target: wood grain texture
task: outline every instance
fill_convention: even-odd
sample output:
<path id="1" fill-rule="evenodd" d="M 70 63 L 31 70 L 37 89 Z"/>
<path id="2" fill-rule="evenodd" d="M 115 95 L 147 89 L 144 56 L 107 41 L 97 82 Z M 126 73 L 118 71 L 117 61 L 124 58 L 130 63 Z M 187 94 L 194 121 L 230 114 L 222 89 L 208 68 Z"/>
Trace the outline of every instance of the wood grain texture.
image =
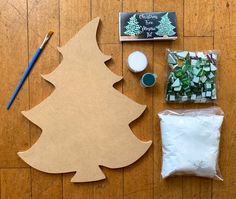
<path id="1" fill-rule="evenodd" d="M 236 4 L 235 0 L 173 0 L 169 1 L 163 0 L 72 0 L 68 1 L 62 0 L 0 0 L 0 68 L 1 72 L 0 85 L 0 161 L 1 199 L 47 199 L 51 198 L 76 199 L 110 198 L 165 199 L 234 199 L 236 195 L 236 135 L 235 131 L 236 127 L 236 100 L 235 88 L 236 70 L 234 66 L 236 62 Z M 148 140 L 153 138 L 153 145 L 149 152 L 139 161 L 127 168 L 123 169 L 113 170 L 102 168 L 107 176 L 107 180 L 93 183 L 74 184 L 69 181 L 74 174 L 58 175 L 47 174 L 31 169 L 17 156 L 16 152 L 29 148 L 38 138 L 41 132 L 39 128 L 31 124 L 21 115 L 20 111 L 25 110 L 39 103 L 53 91 L 53 87 L 40 78 L 40 74 L 47 74 L 57 67 L 60 60 L 60 56 L 55 47 L 64 44 L 84 25 L 95 16 L 101 16 L 102 22 L 97 35 L 101 50 L 107 54 L 112 54 L 113 58 L 107 65 L 114 73 L 124 75 L 124 81 L 115 85 L 116 88 L 136 101 L 143 104 L 147 104 L 148 108 L 140 119 L 130 125 L 135 133 L 140 139 Z M 206 50 L 214 48 L 220 51 L 220 70 L 218 76 L 219 81 L 218 98 L 218 105 L 225 111 L 225 120 L 223 126 L 221 143 L 220 166 L 224 178 L 223 182 L 193 177 L 175 177 L 164 180 L 160 180 L 161 162 L 161 145 L 159 121 L 157 117 L 157 112 L 167 109 L 178 108 L 192 108 L 205 107 L 209 105 L 169 105 L 164 102 L 166 75 L 167 70 L 165 54 L 166 48 L 175 49 L 198 50 Z M 129 42 L 121 44 L 118 40 L 118 11 L 177 11 L 178 40 L 171 42 Z M 134 50 L 140 50 L 146 53 L 150 65 L 147 71 L 154 71 L 158 76 L 158 85 L 150 90 L 143 90 L 139 85 L 140 74 L 136 75 L 129 72 L 126 65 L 127 55 Z M 4 110 L 27 65 L 28 60 L 32 57 L 45 34 L 51 28 L 55 33 L 33 70 L 20 92 L 10 111 Z"/>
<path id="2" fill-rule="evenodd" d="M 17 168 L 19 169 L 1 169 L 1 199 L 30 199 L 31 197 L 31 192 L 30 173 L 30 169 L 26 169 L 22 168 L 22 169 Z"/>
<path id="3" fill-rule="evenodd" d="M 14 102 L 14 103 L 9 111 L 6 110 L 6 107 L 27 66 L 28 61 L 27 38 L 27 3 L 23 0 L 21 0 L 14 3 L 10 1 L 1 4 L 0 17 L 0 56 L 1 72 L 0 85 L 1 83 L 0 91 L 1 95 L 0 100 L 0 119 L 1 123 L 0 128 L 0 167 L 27 167 L 27 165 L 20 160 L 16 153 L 18 150 L 22 150 L 29 147 L 29 123 L 21 117 L 20 111 L 25 109 L 29 106 L 28 97 L 28 81 L 26 81 Z"/>
<path id="4" fill-rule="evenodd" d="M 111 43 L 119 43 L 119 37 L 118 32 L 119 34 L 118 27 L 118 20 L 117 20 L 120 10 L 121 12 L 122 6 L 122 1 L 117 0 L 113 1 L 109 0 L 92 0 L 92 18 L 94 18 L 98 16 L 101 18 L 101 22 L 99 26 L 98 35 L 99 35 L 98 39 L 98 43 L 104 43 L 108 44 Z"/>
<path id="5" fill-rule="evenodd" d="M 194 0 L 188 1 L 190 0 L 184 0 L 184 36 L 213 36 L 214 18 L 214 0 Z"/>
<path id="6" fill-rule="evenodd" d="M 76 0 L 66 1 L 60 0 L 59 2 L 59 6 L 60 10 L 59 12 L 60 32 L 60 46 L 62 46 L 80 30 L 86 23 L 90 21 L 91 17 L 91 4 L 90 0 Z"/>
<path id="7" fill-rule="evenodd" d="M 32 199 L 42 199 L 40 198 L 47 199 L 55 199 L 62 198 L 62 179 L 61 175 L 49 175 L 45 173 L 32 169 L 31 172 L 32 195 Z"/>
<path id="8" fill-rule="evenodd" d="M 30 95 L 29 99 L 30 107 L 31 108 L 38 104 L 48 96 L 53 91 L 53 87 L 44 80 L 42 79 L 41 74 L 46 74 L 52 71 L 59 63 L 59 56 L 56 48 L 59 44 L 59 21 L 58 17 L 59 13 L 59 6 L 57 0 L 41 0 L 43 1 L 28 0 L 28 22 L 29 54 L 29 58 L 32 58 L 35 52 L 39 46 L 47 32 L 52 29 L 54 32 L 53 36 L 47 46 L 44 50 L 41 55 L 30 74 L 29 81 L 29 89 Z M 62 179 L 61 175 L 53 175 L 49 176 L 41 172 L 31 169 L 32 196 L 33 199 L 39 199 L 43 198 L 48 199 L 54 199 L 62 197 Z M 31 145 L 36 142 L 39 137 L 41 133 L 41 129 L 33 124 L 31 122 L 30 127 L 31 141 Z M 49 5 L 50 9 L 47 9 Z M 27 120 L 26 118 L 23 119 Z"/>
<path id="9" fill-rule="evenodd" d="M 89 182 L 87 183 L 71 183 L 71 181 L 70 181 L 74 174 L 75 173 L 71 173 L 67 174 L 64 174 L 63 177 L 63 199 L 85 199 L 83 198 L 93 199 L 94 197 L 94 183 Z"/>
<path id="10" fill-rule="evenodd" d="M 235 24 L 236 16 L 235 14 L 236 10 L 236 4 L 234 0 L 216 0 L 215 3 L 215 21 L 214 48 L 219 49 L 220 51 L 220 60 L 219 64 L 220 68 L 219 76 L 218 103 L 222 108 L 225 114 L 225 119 L 224 119 L 222 135 L 221 144 L 221 148 L 220 165 L 224 179 L 224 182 L 213 182 L 213 189 L 212 191 L 213 199 L 228 198 L 235 198 L 236 194 L 236 188 L 235 190 L 236 180 L 236 172 L 235 168 L 236 162 L 236 140 L 235 131 L 236 125 L 235 121 L 236 113 L 235 99 L 236 95 L 235 91 L 235 85 L 234 81 L 236 77 L 235 65 L 236 61 L 236 48 L 235 44 L 236 40 L 236 27 L 232 24 Z"/>

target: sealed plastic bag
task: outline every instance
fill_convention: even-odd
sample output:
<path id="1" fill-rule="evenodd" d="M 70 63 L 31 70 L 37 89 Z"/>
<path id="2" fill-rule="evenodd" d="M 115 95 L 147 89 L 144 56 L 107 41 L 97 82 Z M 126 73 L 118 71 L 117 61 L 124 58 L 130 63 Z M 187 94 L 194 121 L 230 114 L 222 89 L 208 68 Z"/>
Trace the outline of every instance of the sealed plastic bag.
<path id="1" fill-rule="evenodd" d="M 166 110 L 157 114 L 160 118 L 163 157 L 161 174 L 163 178 L 174 175 L 192 175 L 211 178 L 219 180 L 223 180 L 219 170 L 218 163 L 220 132 L 224 116 L 223 115 L 223 111 L 218 107 L 212 107 L 212 108 L 193 110 Z"/>
<path id="2" fill-rule="evenodd" d="M 199 103 L 214 102 L 217 98 L 216 93 L 217 89 L 216 80 L 216 74 L 218 69 L 217 62 L 218 55 L 216 51 L 193 52 L 187 51 L 175 51 L 167 50 L 167 58 L 168 64 L 170 68 L 170 72 L 168 78 L 166 92 L 166 102 L 192 102 Z"/>

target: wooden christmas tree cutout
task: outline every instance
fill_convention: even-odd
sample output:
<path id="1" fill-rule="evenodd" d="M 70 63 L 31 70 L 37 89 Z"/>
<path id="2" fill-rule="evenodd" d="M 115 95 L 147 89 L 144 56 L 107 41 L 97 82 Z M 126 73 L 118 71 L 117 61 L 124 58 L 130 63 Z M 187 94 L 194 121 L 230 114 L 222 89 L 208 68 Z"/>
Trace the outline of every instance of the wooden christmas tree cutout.
<path id="1" fill-rule="evenodd" d="M 129 123 L 137 118 L 143 113 L 145 106 L 137 104 L 121 93 L 113 88 L 113 84 L 123 79 L 116 75 L 109 70 L 104 62 L 111 58 L 102 54 L 97 44 L 96 35 L 99 19 L 100 18 L 96 18 L 85 26 L 64 46 L 58 49 L 63 56 L 63 60 L 59 66 L 51 73 L 42 77 L 50 82 L 55 86 L 55 90 L 52 94 L 39 104 L 30 110 L 22 112 L 25 117 L 42 129 L 42 134 L 34 145 L 28 150 L 24 152 L 19 152 L 18 155 L 27 163 L 34 168 L 47 173 L 59 173 L 76 172 L 71 182 L 84 182 L 100 180 L 106 178 L 99 166 L 104 166 L 110 168 L 118 168 L 127 166 L 131 164 L 141 157 L 148 149 L 151 145 L 151 141 L 145 142 L 140 141 L 132 132 L 129 127 Z"/>

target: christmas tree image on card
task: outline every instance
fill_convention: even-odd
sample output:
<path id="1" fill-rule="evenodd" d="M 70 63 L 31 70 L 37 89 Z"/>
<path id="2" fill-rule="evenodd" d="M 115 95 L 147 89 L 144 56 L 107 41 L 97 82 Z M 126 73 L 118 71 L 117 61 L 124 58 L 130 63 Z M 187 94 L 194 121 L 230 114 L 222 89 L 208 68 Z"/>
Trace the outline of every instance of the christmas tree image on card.
<path id="1" fill-rule="evenodd" d="M 126 31 L 124 33 L 127 35 L 133 36 L 138 35 L 141 33 L 141 26 L 140 26 L 136 17 L 136 14 L 135 14 L 129 19 L 128 24 L 129 25 L 125 26 Z"/>
<path id="2" fill-rule="evenodd" d="M 160 21 L 160 23 L 157 27 L 156 25 L 157 30 L 158 31 L 154 33 L 158 36 L 164 37 L 166 36 L 169 37 L 167 36 L 172 36 L 176 34 L 175 30 L 174 32 L 175 26 L 173 26 L 171 21 L 170 20 L 168 16 L 168 13 L 167 13 L 163 16 L 162 17 Z"/>

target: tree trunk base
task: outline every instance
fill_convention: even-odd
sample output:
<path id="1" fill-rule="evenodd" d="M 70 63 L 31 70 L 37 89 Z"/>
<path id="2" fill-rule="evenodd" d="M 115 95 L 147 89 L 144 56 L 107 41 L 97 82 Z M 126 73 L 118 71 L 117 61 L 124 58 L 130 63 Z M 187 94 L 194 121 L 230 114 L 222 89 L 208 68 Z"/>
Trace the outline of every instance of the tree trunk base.
<path id="1" fill-rule="evenodd" d="M 71 182 L 86 182 L 97 181 L 102 180 L 106 178 L 103 172 L 102 171 L 99 166 L 92 168 L 86 167 L 88 168 L 78 170 L 71 180 Z"/>

